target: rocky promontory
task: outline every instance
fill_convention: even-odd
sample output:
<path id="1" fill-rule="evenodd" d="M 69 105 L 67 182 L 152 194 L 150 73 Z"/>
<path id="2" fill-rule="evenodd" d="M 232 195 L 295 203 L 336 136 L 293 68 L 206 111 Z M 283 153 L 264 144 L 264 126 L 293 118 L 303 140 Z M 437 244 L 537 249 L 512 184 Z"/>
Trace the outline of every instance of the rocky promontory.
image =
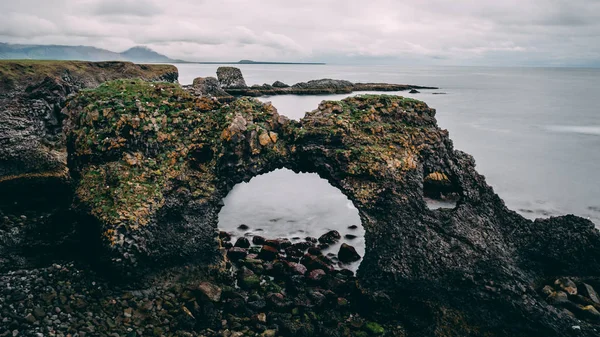
<path id="1" fill-rule="evenodd" d="M 286 119 L 273 105 L 247 97 L 224 102 L 172 83 L 154 83 L 141 80 L 114 80 L 78 93 L 67 101 L 63 123 L 74 196 L 61 202 L 73 205 L 64 241 L 36 236 L 50 257 L 34 266 L 7 260 L 0 279 L 0 335 L 12 335 L 251 336 L 597 336 L 600 328 L 600 233 L 590 221 L 573 215 L 530 221 L 508 209 L 475 168 L 474 158 L 454 148 L 447 131 L 438 128 L 434 110 L 419 100 L 390 95 L 361 95 L 338 101 L 325 101 L 298 122 Z M 339 232 L 295 242 L 279 238 L 242 239 L 231 243 L 230 234 L 218 231 L 218 216 L 224 198 L 236 184 L 284 166 L 297 172 L 315 172 L 345 194 L 357 208 L 365 231 L 366 250 L 357 273 L 333 266 L 333 259 L 322 254 L 322 246 L 339 239 Z M 8 234 L 31 220 L 29 214 L 4 216 L 0 231 Z M 456 208 L 430 210 L 424 198 L 457 198 Z M 343 247 L 336 258 L 350 261 L 357 258 L 350 247 Z M 211 80 L 195 83 L 222 94 Z M 325 81 L 327 87 L 338 85 Z"/>
<path id="2" fill-rule="evenodd" d="M 204 93 L 210 96 L 226 99 L 225 101 L 231 100 L 231 96 L 244 97 L 253 97 L 279 95 L 312 95 L 345 94 L 363 91 L 379 91 L 383 92 L 394 91 L 405 91 L 417 89 L 439 89 L 436 87 L 431 87 L 403 84 L 373 83 L 353 83 L 347 80 L 325 79 L 312 80 L 307 82 L 301 82 L 291 85 L 286 84 L 280 81 L 276 81 L 272 84 L 268 84 L 247 86 L 240 68 L 230 67 L 219 67 L 217 71 L 217 81 L 224 92 L 216 92 L 213 90 L 205 89 Z M 202 92 L 202 88 L 195 84 L 193 85 Z M 198 78 L 193 82 L 201 81 L 203 78 Z"/>

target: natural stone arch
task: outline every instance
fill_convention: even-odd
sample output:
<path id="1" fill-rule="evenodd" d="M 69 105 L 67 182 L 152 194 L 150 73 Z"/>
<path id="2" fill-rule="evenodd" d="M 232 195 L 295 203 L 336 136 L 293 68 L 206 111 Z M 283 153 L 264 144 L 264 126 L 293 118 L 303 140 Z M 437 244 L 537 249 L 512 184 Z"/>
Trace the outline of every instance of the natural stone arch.
<path id="1" fill-rule="evenodd" d="M 429 321 L 412 328 L 433 335 L 437 328 L 460 335 L 493 333 L 527 335 L 570 330 L 557 325 L 556 312 L 550 310 L 532 286 L 537 279 L 553 275 L 596 276 L 600 273 L 600 236 L 589 221 L 573 217 L 531 222 L 510 211 L 476 171 L 473 157 L 454 149 L 446 131 L 437 128 L 434 111 L 422 102 L 395 96 L 360 96 L 336 102 L 325 102 L 298 122 L 290 121 L 277 113 L 273 106 L 249 99 L 239 99 L 226 106 L 210 99 L 194 97 L 177 86 L 164 84 L 153 85 L 136 81 L 109 83 L 94 91 L 82 93 L 69 104 L 69 167 L 77 183 L 76 200 L 78 207 L 102 233 L 102 246 L 107 264 L 122 274 L 138 274 L 179 261 L 211 266 L 221 261 L 215 231 L 222 200 L 233 186 L 254 176 L 284 167 L 300 172 L 314 172 L 342 191 L 357 206 L 365 231 L 366 253 L 358 273 L 359 285 L 381 314 L 402 314 L 409 319 L 415 313 L 402 308 L 412 307 Z M 425 182 L 433 174 L 461 198 L 456 208 L 448 210 L 429 210 L 423 198 Z M 576 324 L 572 318 L 560 317 L 565 322 Z"/>
<path id="2" fill-rule="evenodd" d="M 247 182 L 236 184 L 224 200 L 224 205 L 219 214 L 219 236 L 223 238 L 223 244 L 228 250 L 232 247 L 245 247 L 246 241 L 237 242 L 243 239 L 250 241 L 253 248 L 251 253 L 256 253 L 256 249 L 264 244 L 264 240 L 272 240 L 284 243 L 285 259 L 295 263 L 300 262 L 302 255 L 310 246 L 317 245 L 316 239 L 331 231 L 338 231 L 341 238 L 322 247 L 321 252 L 334 267 L 356 271 L 364 255 L 364 233 L 358 211 L 351 201 L 337 188 L 333 186 L 326 180 L 313 173 L 299 173 L 283 168 L 256 176 Z M 296 244 L 297 249 L 286 250 L 288 240 L 290 245 Z M 227 254 L 245 254 L 238 249 Z M 359 256 L 347 254 L 354 249 Z M 341 258 L 337 255 L 341 248 L 343 252 Z M 342 248 L 342 243 L 351 246 Z"/>

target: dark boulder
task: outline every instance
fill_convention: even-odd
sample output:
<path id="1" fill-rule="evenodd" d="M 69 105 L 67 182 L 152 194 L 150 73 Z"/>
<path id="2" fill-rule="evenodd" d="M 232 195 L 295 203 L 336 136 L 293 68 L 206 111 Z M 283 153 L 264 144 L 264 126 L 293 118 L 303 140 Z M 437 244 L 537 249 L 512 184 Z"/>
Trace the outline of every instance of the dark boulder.
<path id="1" fill-rule="evenodd" d="M 275 81 L 272 85 L 272 87 L 279 88 L 286 88 L 290 87 L 290 86 L 280 81 Z"/>
<path id="2" fill-rule="evenodd" d="M 339 250 L 338 255 L 339 260 L 344 263 L 348 263 L 357 261 L 361 258 L 354 247 L 349 245 L 345 243 L 342 243 Z"/>
<path id="3" fill-rule="evenodd" d="M 240 237 L 236 242 L 234 246 L 235 247 L 246 248 L 250 248 L 250 241 L 245 237 Z"/>
<path id="4" fill-rule="evenodd" d="M 332 230 L 324 234 L 318 239 L 320 243 L 325 244 L 332 244 L 338 242 L 341 238 L 341 236 L 339 232 L 335 230 Z"/>
<path id="5" fill-rule="evenodd" d="M 215 97 L 221 100 L 226 101 L 231 101 L 233 98 L 233 96 L 229 94 L 222 89 L 220 84 L 216 77 L 198 77 L 193 80 L 192 88 L 194 89 L 194 93 L 198 95 L 202 95 L 211 97 Z"/>

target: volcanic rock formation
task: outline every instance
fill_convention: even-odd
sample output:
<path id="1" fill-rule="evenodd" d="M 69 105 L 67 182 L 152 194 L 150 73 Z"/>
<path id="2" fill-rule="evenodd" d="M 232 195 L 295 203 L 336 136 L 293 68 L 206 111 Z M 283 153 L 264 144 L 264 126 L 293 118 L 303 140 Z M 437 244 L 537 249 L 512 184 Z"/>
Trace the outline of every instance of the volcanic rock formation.
<path id="1" fill-rule="evenodd" d="M 126 62 L 24 61 L 0 61 L 0 218 L 0 226 L 4 231 L 0 236 L 0 271 L 7 265 L 27 265 L 27 260 L 24 255 L 30 256 L 45 250 L 50 242 L 58 243 L 64 240 L 64 235 L 71 231 L 71 222 L 65 212 L 70 203 L 71 195 L 65 140 L 62 130 L 63 116 L 61 112 L 68 96 L 82 89 L 94 88 L 106 81 L 127 78 L 139 78 L 148 80 L 176 82 L 178 74 L 176 67 L 161 65 L 137 65 Z"/>
<path id="2" fill-rule="evenodd" d="M 247 86 L 240 68 L 230 67 L 219 67 L 217 71 L 218 79 L 223 90 L 229 94 L 235 96 L 241 96 L 254 97 L 270 95 L 307 95 L 340 94 L 351 93 L 357 91 L 404 91 L 418 89 L 439 89 L 436 87 L 431 87 L 403 84 L 375 83 L 353 83 L 347 80 L 325 79 L 312 80 L 307 82 L 300 82 L 290 86 L 280 81 L 275 81 L 272 85 L 268 84 Z M 225 97 L 226 101 L 231 100 L 221 93 L 214 93 L 214 91 L 195 85 L 196 89 L 204 90 L 203 93 L 214 97 Z M 204 85 L 204 78 L 199 78 L 193 81 Z"/>
<path id="3" fill-rule="evenodd" d="M 68 94 L 120 76 L 175 80 L 172 67 L 154 68 L 117 63 L 67 63 L 55 68 L 36 68 L 30 78 L 25 70 L 32 65 L 17 63 L 2 71 L 2 146 L 0 228 L 0 334 L 66 333 L 164 335 L 207 335 L 320 336 L 324 335 L 453 336 L 597 336 L 600 318 L 597 290 L 600 286 L 600 233 L 590 221 L 572 215 L 532 221 L 510 211 L 476 171 L 473 157 L 454 149 L 447 131 L 437 127 L 434 110 L 417 100 L 396 96 L 362 95 L 338 101 L 324 101 L 297 123 L 279 114 L 271 104 L 244 97 L 227 103 L 169 83 L 153 83 L 132 79 L 106 82 L 93 90 L 82 90 L 64 103 Z M 257 249 L 244 239 L 234 248 L 227 234 L 216 232 L 221 201 L 236 184 L 284 166 L 297 172 L 314 172 L 342 191 L 357 207 L 365 232 L 366 250 L 357 275 L 330 267 L 312 238 L 299 246 L 284 240 L 256 239 Z M 370 85 L 326 80 L 288 90 L 352 90 Z M 23 203 L 24 198 L 38 199 L 29 178 L 48 176 L 58 180 L 56 190 L 44 179 L 40 180 L 49 193 L 36 204 Z M 218 77 L 229 94 L 245 85 L 236 71 L 229 70 Z M 454 209 L 428 209 L 425 198 L 445 198 L 449 195 L 458 201 Z M 33 244 L 32 256 L 46 255 L 46 267 L 18 271 L 31 266 L 22 251 Z M 60 128 L 63 121 L 74 199 L 59 153 L 65 154 Z M 78 261 L 48 267 L 54 260 Z M 49 252 L 64 246 L 60 259 Z M 27 148 L 11 140 L 13 135 L 23 141 Z M 91 265 L 80 265 L 83 255 Z M 73 213 L 65 211 L 72 202 Z"/>
<path id="4" fill-rule="evenodd" d="M 552 308 L 537 291 L 536 282 L 559 275 L 593 279 L 600 274 L 600 234 L 589 220 L 570 216 L 532 222 L 510 211 L 476 171 L 473 157 L 454 149 L 446 131 L 436 127 L 435 110 L 416 100 L 394 96 L 359 96 L 338 101 L 325 101 L 298 122 L 287 120 L 271 105 L 244 98 L 223 105 L 211 99 L 194 97 L 176 85 L 126 81 L 115 81 L 81 94 L 68 104 L 69 166 L 76 181 L 76 203 L 89 225 L 98 229 L 104 264 L 119 275 L 140 275 L 180 261 L 212 266 L 222 260 L 217 239 L 217 216 L 223 199 L 235 184 L 284 166 L 298 172 L 315 172 L 341 190 L 357 207 L 365 230 L 366 252 L 358 273 L 359 285 L 381 317 L 402 317 L 408 329 L 418 335 L 558 336 L 574 334 L 572 326 L 588 325 Z M 436 186 L 459 197 L 456 208 L 429 210 L 424 199 L 426 181 L 440 182 L 427 187 L 429 196 L 435 196 Z"/>

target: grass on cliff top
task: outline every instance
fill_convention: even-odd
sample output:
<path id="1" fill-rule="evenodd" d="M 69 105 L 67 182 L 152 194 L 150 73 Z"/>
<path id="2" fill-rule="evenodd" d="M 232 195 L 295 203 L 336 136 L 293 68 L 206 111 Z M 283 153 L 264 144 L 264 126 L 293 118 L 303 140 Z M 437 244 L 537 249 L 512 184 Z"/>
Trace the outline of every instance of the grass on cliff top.
<path id="1" fill-rule="evenodd" d="M 0 60 L 0 82 L 5 88 L 10 89 L 17 85 L 28 85 L 41 80 L 47 77 L 60 77 L 66 72 L 75 75 L 86 75 L 90 77 L 99 77 L 107 79 L 114 79 L 126 77 L 140 77 L 150 79 L 171 72 L 177 72 L 177 67 L 170 65 L 162 65 L 158 64 L 146 65 L 138 65 L 130 62 L 112 61 L 99 62 L 77 61 L 47 60 Z"/>

